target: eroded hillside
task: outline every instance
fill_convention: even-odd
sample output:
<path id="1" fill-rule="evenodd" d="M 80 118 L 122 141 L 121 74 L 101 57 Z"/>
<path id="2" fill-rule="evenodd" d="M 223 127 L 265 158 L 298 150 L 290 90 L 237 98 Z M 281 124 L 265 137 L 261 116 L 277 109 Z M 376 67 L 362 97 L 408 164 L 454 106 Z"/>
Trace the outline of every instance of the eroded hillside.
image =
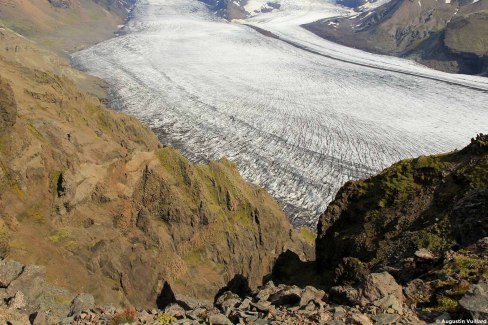
<path id="1" fill-rule="evenodd" d="M 234 165 L 225 160 L 203 165 L 193 165 L 172 148 L 162 146 L 152 132 L 133 118 L 107 110 L 97 99 L 80 91 L 73 81 L 86 81 L 86 76 L 70 68 L 65 61 L 6 29 L 0 29 L 1 102 L 0 177 L 1 255 L 23 262 L 46 266 L 46 280 L 76 292 L 93 293 L 100 303 L 129 304 L 140 306 L 154 306 L 166 282 L 175 293 L 210 299 L 236 275 L 242 275 L 252 288 L 260 283 L 280 253 L 289 248 L 299 252 L 310 251 L 310 246 L 297 237 L 279 206 L 264 190 L 251 186 L 243 181 Z"/>

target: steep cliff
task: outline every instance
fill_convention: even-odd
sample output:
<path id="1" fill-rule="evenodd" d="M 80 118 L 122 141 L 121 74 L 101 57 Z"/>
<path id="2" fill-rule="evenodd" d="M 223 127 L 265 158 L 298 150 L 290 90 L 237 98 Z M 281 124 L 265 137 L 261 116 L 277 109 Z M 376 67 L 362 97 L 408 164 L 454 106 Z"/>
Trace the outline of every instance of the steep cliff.
<path id="1" fill-rule="evenodd" d="M 289 248 L 298 252 L 311 251 L 310 246 L 292 229 L 278 204 L 263 190 L 245 183 L 232 163 L 224 160 L 204 165 L 193 165 L 174 149 L 161 145 L 153 133 L 134 118 L 107 110 L 98 100 L 80 91 L 74 83 L 88 80 L 84 74 L 70 68 L 67 62 L 6 29 L 0 29 L 0 123 L 2 127 L 0 137 L 0 250 L 2 257 L 7 256 L 23 263 L 33 263 L 46 266 L 46 279 L 72 291 L 92 293 L 100 303 L 128 304 L 153 307 L 169 287 L 174 293 L 210 299 L 233 278 L 243 278 L 252 287 L 259 285 L 280 253 Z"/>
<path id="2" fill-rule="evenodd" d="M 454 309 L 459 307 L 457 302 L 470 286 L 485 278 L 488 273 L 486 238 L 488 234 L 488 135 L 478 135 L 466 148 L 448 154 L 433 156 L 425 156 L 396 163 L 378 175 L 368 179 L 346 183 L 320 219 L 316 244 L 317 266 L 328 285 L 353 285 L 362 281 L 366 275 L 373 271 L 388 270 L 402 284 L 427 307 Z"/>

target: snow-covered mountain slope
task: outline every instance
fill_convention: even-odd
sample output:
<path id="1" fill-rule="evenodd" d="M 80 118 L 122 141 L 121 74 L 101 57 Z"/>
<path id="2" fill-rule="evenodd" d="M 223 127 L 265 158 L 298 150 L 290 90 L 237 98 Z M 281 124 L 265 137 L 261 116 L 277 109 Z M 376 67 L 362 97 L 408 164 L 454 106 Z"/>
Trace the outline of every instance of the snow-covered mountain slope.
<path id="1" fill-rule="evenodd" d="M 125 34 L 73 55 L 75 63 L 112 84 L 117 108 L 136 116 L 154 128 L 162 140 L 182 150 L 185 155 L 194 161 L 227 157 L 237 163 L 242 173 L 248 180 L 263 186 L 282 202 L 293 223 L 313 225 L 344 181 L 368 176 L 402 158 L 447 151 L 460 147 L 475 133 L 488 130 L 488 79 L 477 77 L 445 74 L 396 58 L 374 55 L 328 42 L 301 28 L 301 24 L 329 16 L 350 14 L 350 10 L 317 0 L 281 1 L 280 9 L 233 23 L 217 18 L 209 13 L 205 5 L 195 0 L 142 0 Z M 260 28 L 260 32 L 244 24 Z"/>

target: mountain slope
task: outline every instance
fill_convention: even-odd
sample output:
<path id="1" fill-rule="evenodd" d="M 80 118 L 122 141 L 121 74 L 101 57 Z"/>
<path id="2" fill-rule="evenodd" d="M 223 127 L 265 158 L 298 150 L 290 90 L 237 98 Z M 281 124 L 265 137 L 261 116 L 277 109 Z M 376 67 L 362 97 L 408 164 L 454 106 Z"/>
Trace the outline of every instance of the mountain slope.
<path id="1" fill-rule="evenodd" d="M 404 0 L 393 0 L 373 10 L 360 12 L 355 17 L 335 18 L 315 22 L 304 27 L 320 36 L 341 44 L 362 49 L 376 53 L 386 54 L 412 58 L 425 65 L 449 72 L 472 74 L 482 74 L 487 72 L 488 44 L 485 37 L 488 26 L 488 4 L 487 0 L 477 1 L 447 1 L 425 0 L 416 1 Z"/>
<path id="2" fill-rule="evenodd" d="M 45 47 L 60 53 L 66 52 L 73 52 L 110 37 L 120 24 L 123 24 L 135 2 L 134 0 L 6 0 L 0 2 L 0 23 Z"/>
<path id="3" fill-rule="evenodd" d="M 347 183 L 321 217 L 318 226 L 318 237 L 316 243 L 316 251 L 318 268 L 331 284 L 353 284 L 371 271 L 387 270 L 393 274 L 400 283 L 406 285 L 417 278 L 431 282 L 427 295 L 420 300 L 430 307 L 441 308 L 444 300 L 454 301 L 450 307 L 457 308 L 457 302 L 469 286 L 485 278 L 488 273 L 488 265 L 485 258 L 488 233 L 488 136 L 480 135 L 464 149 L 443 155 L 425 156 L 396 163 L 378 175 L 365 180 Z M 455 288 L 460 285 L 466 287 L 462 292 Z M 411 289 L 416 294 L 420 294 L 421 288 Z"/>
<path id="4" fill-rule="evenodd" d="M 152 132 L 133 118 L 107 110 L 98 100 L 80 91 L 72 80 L 87 81 L 85 75 L 69 67 L 67 62 L 6 29 L 0 29 L 1 102 L 0 174 L 1 253 L 26 264 L 33 263 L 46 266 L 47 280 L 76 292 L 90 292 L 102 303 L 122 303 L 140 306 L 154 306 L 165 284 L 169 285 L 174 292 L 201 298 L 213 298 L 216 292 L 235 276 L 243 276 L 254 288 L 270 270 L 273 262 L 283 250 L 290 248 L 300 253 L 310 248 L 291 227 L 279 206 L 265 191 L 245 183 L 234 166 L 228 161 L 213 162 L 208 165 L 192 165 L 174 149 L 162 146 Z"/>

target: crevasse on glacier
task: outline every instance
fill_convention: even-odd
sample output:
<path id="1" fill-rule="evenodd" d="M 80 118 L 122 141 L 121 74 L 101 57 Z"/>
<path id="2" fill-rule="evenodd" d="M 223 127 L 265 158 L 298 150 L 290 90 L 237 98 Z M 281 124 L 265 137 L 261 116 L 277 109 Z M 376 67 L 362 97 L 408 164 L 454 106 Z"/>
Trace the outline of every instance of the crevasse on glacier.
<path id="1" fill-rule="evenodd" d="M 138 5 L 125 34 L 73 55 L 75 64 L 108 81 L 112 87 L 115 107 L 137 117 L 151 126 L 163 141 L 181 149 L 186 156 L 197 162 L 226 157 L 235 162 L 246 179 L 264 187 L 281 202 L 294 224 L 314 226 L 318 217 L 345 181 L 368 176 L 400 159 L 426 154 L 449 151 L 462 146 L 477 132 L 487 131 L 488 111 L 488 82 L 485 78 L 447 74 L 428 69 L 408 61 L 371 54 L 341 46 L 321 39 L 301 28 L 300 24 L 335 15 L 349 15 L 349 11 L 326 2 L 312 0 L 290 1 L 282 0 L 280 9 L 241 21 L 230 23 L 211 15 L 203 4 L 195 0 L 143 0 Z M 253 25 L 278 35 L 282 40 L 264 36 L 243 23 Z"/>

